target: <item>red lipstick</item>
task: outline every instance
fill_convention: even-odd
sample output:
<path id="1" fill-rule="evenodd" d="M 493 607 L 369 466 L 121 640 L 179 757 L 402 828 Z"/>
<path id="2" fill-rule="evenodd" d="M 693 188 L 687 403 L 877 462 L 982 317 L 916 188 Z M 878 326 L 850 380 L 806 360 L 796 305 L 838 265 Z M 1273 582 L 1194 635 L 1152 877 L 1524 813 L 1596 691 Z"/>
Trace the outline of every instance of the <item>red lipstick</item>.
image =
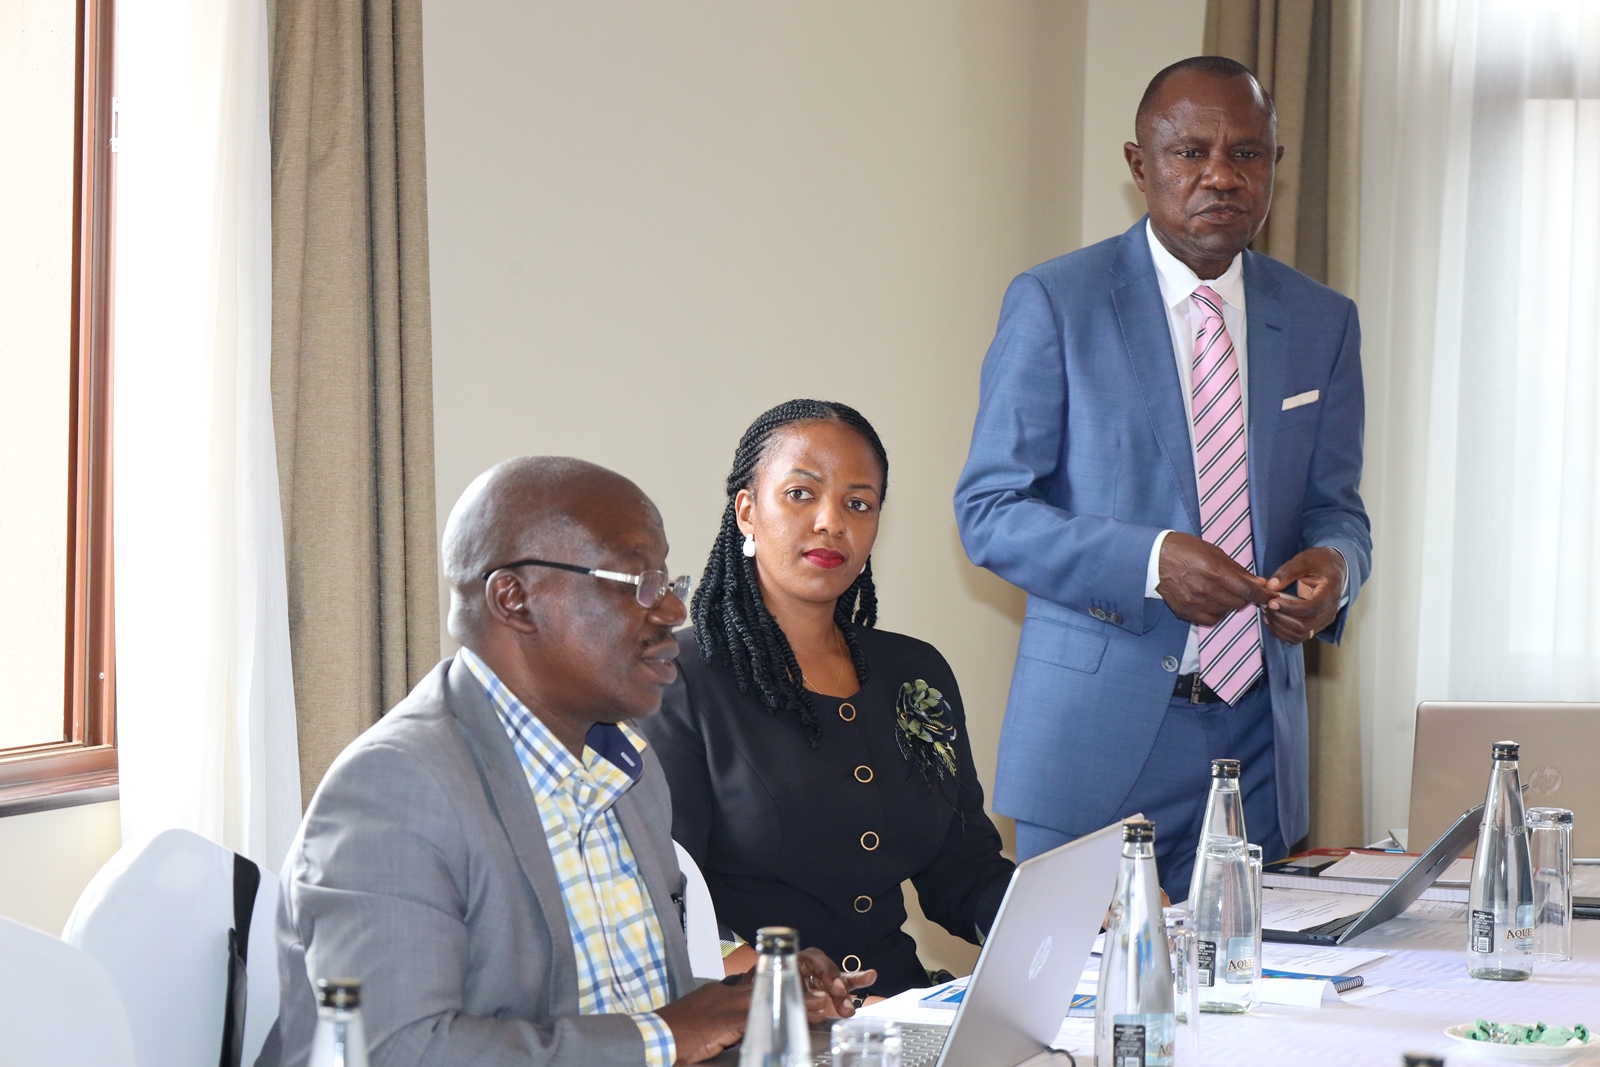
<path id="1" fill-rule="evenodd" d="M 814 564 L 828 570 L 834 569 L 843 564 L 845 557 L 836 551 L 825 549 L 815 549 L 804 553 L 804 557 Z"/>

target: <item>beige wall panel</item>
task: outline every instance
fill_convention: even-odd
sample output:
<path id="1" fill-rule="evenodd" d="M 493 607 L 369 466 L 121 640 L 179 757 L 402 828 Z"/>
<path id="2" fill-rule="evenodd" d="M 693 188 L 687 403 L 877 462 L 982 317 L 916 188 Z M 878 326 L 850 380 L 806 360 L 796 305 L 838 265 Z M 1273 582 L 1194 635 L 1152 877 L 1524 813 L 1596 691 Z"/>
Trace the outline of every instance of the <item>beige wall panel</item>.
<path id="1" fill-rule="evenodd" d="M 1134 139 L 1134 115 L 1145 88 L 1153 74 L 1177 60 L 1202 53 L 1205 12 L 1204 0 L 1088 0 L 1088 40 L 1092 43 L 1086 54 L 1081 239 L 1087 245 L 1123 232 L 1145 212 L 1143 198 L 1130 177 L 1123 155 L 1123 144 Z"/>

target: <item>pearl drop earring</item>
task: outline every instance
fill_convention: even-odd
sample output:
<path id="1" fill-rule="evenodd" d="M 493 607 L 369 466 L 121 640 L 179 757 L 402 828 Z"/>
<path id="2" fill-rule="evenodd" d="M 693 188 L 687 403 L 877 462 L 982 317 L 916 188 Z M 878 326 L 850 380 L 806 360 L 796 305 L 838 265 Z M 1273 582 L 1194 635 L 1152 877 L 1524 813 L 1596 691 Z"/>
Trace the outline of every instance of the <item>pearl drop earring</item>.
<path id="1" fill-rule="evenodd" d="M 745 534 L 742 547 L 742 554 L 747 558 L 754 558 L 756 555 L 756 544 L 753 535 Z"/>

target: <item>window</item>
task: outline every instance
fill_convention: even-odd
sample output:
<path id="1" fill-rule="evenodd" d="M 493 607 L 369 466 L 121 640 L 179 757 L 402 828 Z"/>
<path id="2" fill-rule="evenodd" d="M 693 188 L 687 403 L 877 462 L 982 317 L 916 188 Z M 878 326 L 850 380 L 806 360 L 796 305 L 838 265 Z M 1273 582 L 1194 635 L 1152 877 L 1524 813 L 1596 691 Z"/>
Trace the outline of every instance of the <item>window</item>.
<path id="1" fill-rule="evenodd" d="M 0 144 L 0 228 L 6 251 L 0 258 L 0 678 L 0 814 L 114 796 L 116 770 L 110 519 L 110 252 L 113 173 L 111 0 L 8 0 L 0 6 Z"/>
<path id="2" fill-rule="evenodd" d="M 1600 608 L 1578 591 L 1593 588 L 1600 542 L 1600 434 L 1596 417 L 1600 412 L 1600 130 L 1600 0 L 1565 0 L 1561 3 L 1484 5 L 1478 14 L 1470 57 L 1472 78 L 1470 145 L 1466 160 L 1466 232 L 1459 277 L 1466 294 L 1460 328 L 1456 524 L 1450 680 L 1456 696 L 1489 699 L 1593 700 L 1600 695 Z"/>

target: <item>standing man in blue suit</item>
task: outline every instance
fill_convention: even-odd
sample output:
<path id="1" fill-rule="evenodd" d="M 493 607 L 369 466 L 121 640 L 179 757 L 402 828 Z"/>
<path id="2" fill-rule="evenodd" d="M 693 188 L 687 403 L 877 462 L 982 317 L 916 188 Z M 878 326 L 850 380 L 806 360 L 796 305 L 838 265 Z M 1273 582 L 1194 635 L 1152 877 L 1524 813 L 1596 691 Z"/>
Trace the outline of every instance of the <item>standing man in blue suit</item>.
<path id="1" fill-rule="evenodd" d="M 1160 883 L 1174 899 L 1186 898 L 1213 757 L 1239 758 L 1248 831 L 1270 859 L 1284 855 L 1308 830 L 1308 725 L 1302 643 L 1313 637 L 1338 642 L 1352 601 L 1371 570 L 1371 530 L 1358 492 L 1364 415 L 1357 314 L 1352 301 L 1273 259 L 1246 250 L 1266 219 L 1278 159 L 1274 106 L 1246 67 L 1219 57 L 1197 57 L 1167 67 L 1150 82 L 1124 154 L 1149 214 L 1125 234 L 1032 268 L 1010 284 L 982 371 L 980 408 L 954 505 L 969 558 L 1025 590 L 1029 596 L 1001 742 L 994 807 L 1016 819 L 1020 860 L 1139 810 L 1156 822 Z"/>

